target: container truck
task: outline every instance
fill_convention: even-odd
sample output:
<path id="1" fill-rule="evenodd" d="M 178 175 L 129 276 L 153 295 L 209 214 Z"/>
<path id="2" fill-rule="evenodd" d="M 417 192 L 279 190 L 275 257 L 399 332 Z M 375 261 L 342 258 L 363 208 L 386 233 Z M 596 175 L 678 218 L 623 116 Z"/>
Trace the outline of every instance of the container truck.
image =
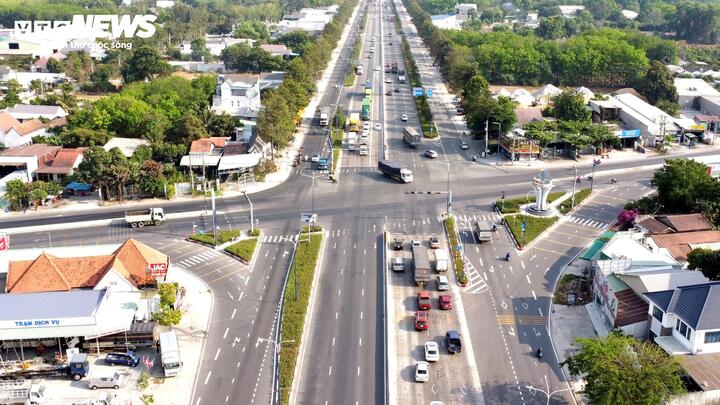
<path id="1" fill-rule="evenodd" d="M 421 137 L 417 130 L 413 127 L 408 126 L 403 129 L 403 139 L 405 143 L 412 147 L 417 148 L 421 143 Z"/>
<path id="2" fill-rule="evenodd" d="M 125 212 L 125 220 L 132 228 L 141 227 L 148 225 L 159 225 L 165 221 L 164 212 L 162 208 L 150 208 L 148 209 Z"/>
<path id="3" fill-rule="evenodd" d="M 326 108 L 324 108 L 320 110 L 319 118 L 319 122 L 320 126 L 327 126 L 329 123 L 329 110 Z"/>
<path id="4" fill-rule="evenodd" d="M 405 167 L 403 167 L 401 163 L 397 162 L 390 161 L 384 160 L 379 160 L 378 163 L 378 167 L 381 172 L 386 176 L 391 178 L 397 181 L 405 183 L 409 183 L 413 181 L 413 175 L 412 171 Z"/>
<path id="5" fill-rule="evenodd" d="M 160 333 L 159 338 L 162 365 L 164 370 L 165 377 L 171 377 L 175 376 L 179 373 L 182 363 L 180 355 L 180 351 L 175 331 L 169 331 L 167 332 Z"/>
<path id="6" fill-rule="evenodd" d="M 413 264 L 413 276 L 414 280 L 417 285 L 423 285 L 431 280 L 431 271 L 429 262 L 428 258 L 427 249 L 423 246 L 412 246 Z"/>
<path id="7" fill-rule="evenodd" d="M 449 255 L 447 250 L 443 249 L 434 249 L 435 259 L 435 268 L 437 272 L 444 272 L 448 270 L 449 264 Z"/>
<path id="8" fill-rule="evenodd" d="M 366 121 L 370 120 L 370 108 L 371 104 L 370 99 L 369 97 L 365 97 L 362 102 L 361 107 L 361 119 Z"/>
<path id="9" fill-rule="evenodd" d="M 360 117 L 359 113 L 352 113 L 349 119 L 348 132 L 358 132 L 360 129 Z"/>

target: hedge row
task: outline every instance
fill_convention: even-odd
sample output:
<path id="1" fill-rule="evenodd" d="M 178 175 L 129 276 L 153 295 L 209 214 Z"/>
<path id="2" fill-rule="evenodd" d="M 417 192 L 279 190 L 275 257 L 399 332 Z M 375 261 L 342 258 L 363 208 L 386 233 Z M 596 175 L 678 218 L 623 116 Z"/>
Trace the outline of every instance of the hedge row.
<path id="1" fill-rule="evenodd" d="M 583 201 L 585 199 L 591 194 L 591 190 L 588 188 L 579 191 L 575 193 L 574 202 L 574 207 L 579 206 Z M 566 214 L 570 212 L 572 208 L 572 197 L 562 202 L 558 207 L 559 211 L 563 214 Z"/>
<path id="2" fill-rule="evenodd" d="M 251 260 L 257 245 L 257 238 L 248 238 L 250 239 L 245 239 L 231 245 L 227 246 L 224 250 L 238 257 L 247 263 Z"/>
<path id="3" fill-rule="evenodd" d="M 454 218 L 451 217 L 444 220 L 450 242 L 450 248 L 453 259 L 455 273 L 459 284 L 466 285 L 468 281 L 464 268 L 464 264 L 462 255 L 460 251 L 454 249 L 454 247 L 459 245 L 459 241 L 457 237 L 457 231 Z"/>
<path id="4" fill-rule="evenodd" d="M 217 246 L 228 242 L 235 238 L 240 236 L 240 230 L 222 230 L 217 233 Z M 189 239 L 211 245 L 216 245 L 215 243 L 214 236 L 212 232 L 208 233 L 199 233 L 191 235 Z"/>
<path id="5" fill-rule="evenodd" d="M 321 233 L 312 233 L 309 243 L 306 239 L 298 243 L 289 276 L 294 277 L 296 271 L 298 282 L 298 302 L 295 301 L 295 285 L 290 277 L 285 290 L 281 326 L 282 340 L 288 342 L 282 345 L 280 353 L 280 389 L 283 403 L 287 403 L 292 384 L 298 353 L 298 349 L 301 345 L 302 333 L 309 301 L 310 292 L 323 237 Z"/>

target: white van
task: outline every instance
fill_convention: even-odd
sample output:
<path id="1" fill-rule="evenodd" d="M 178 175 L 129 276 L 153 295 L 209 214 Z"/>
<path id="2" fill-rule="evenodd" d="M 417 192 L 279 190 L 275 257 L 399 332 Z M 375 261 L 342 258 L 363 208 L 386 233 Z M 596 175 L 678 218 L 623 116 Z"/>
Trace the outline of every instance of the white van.
<path id="1" fill-rule="evenodd" d="M 439 291 L 448 291 L 449 289 L 449 285 L 448 278 L 445 276 L 438 276 L 437 279 L 437 287 Z"/>
<path id="2" fill-rule="evenodd" d="M 100 373 L 90 376 L 89 381 L 89 388 L 93 390 L 100 388 L 108 388 L 119 389 L 123 385 L 124 381 L 124 376 L 118 372 L 114 372 L 109 374 L 104 374 Z"/>
<path id="3" fill-rule="evenodd" d="M 392 261 L 392 270 L 395 271 L 404 271 L 405 267 L 404 265 L 404 261 L 403 257 L 394 257 Z"/>
<path id="4" fill-rule="evenodd" d="M 449 264 L 449 255 L 447 250 L 443 249 L 437 249 L 434 251 L 435 259 L 435 268 L 437 272 L 444 272 L 448 270 Z"/>

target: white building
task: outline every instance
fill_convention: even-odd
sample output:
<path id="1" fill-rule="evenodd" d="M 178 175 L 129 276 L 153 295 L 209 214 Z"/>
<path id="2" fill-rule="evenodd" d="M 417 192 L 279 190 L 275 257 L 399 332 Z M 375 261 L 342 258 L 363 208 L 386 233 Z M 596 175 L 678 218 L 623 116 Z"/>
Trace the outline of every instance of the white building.
<path id="1" fill-rule="evenodd" d="M 243 43 L 252 47 L 254 42 L 252 39 L 238 38 L 222 35 L 217 35 L 205 34 L 206 47 L 213 56 L 219 57 L 224 49 L 233 45 Z M 191 45 L 191 41 L 183 41 L 180 48 L 181 54 L 188 55 L 192 53 Z"/>
<path id="2" fill-rule="evenodd" d="M 63 82 L 67 79 L 64 73 L 53 73 L 31 72 L 25 72 L 17 71 L 7 66 L 0 66 L 0 87 L 4 87 L 8 81 L 13 79 L 18 81 L 23 88 L 23 89 L 27 89 L 31 88 L 31 82 L 34 80 L 39 80 L 46 85 L 55 85 Z"/>
<path id="3" fill-rule="evenodd" d="M 432 15 L 431 20 L 433 25 L 441 29 L 453 29 L 458 30 L 462 28 L 462 24 L 466 19 L 457 14 L 445 14 L 443 15 Z"/>
<path id="4" fill-rule="evenodd" d="M 4 111 L 8 112 L 12 117 L 18 120 L 23 121 L 31 119 L 37 119 L 44 118 L 50 120 L 65 117 L 69 115 L 61 106 L 42 105 L 22 104 L 16 104 L 15 106 L 5 109 Z"/>
<path id="5" fill-rule="evenodd" d="M 649 104 L 643 100 L 629 93 L 626 93 L 617 95 L 612 99 L 615 106 L 618 110 L 618 117 L 628 128 L 640 130 L 640 136 L 643 138 L 645 146 L 654 146 L 666 135 L 673 135 L 677 133 L 677 129 L 674 118 L 658 108 Z"/>
<path id="6" fill-rule="evenodd" d="M 720 92 L 704 80 L 696 78 L 675 78 L 674 83 L 678 93 L 679 99 L 679 103 L 683 108 L 695 110 L 699 111 L 705 114 L 720 115 Z"/>
<path id="7" fill-rule="evenodd" d="M 0 143 L 5 147 L 9 148 L 32 145 L 32 138 L 36 136 L 47 135 L 46 126 L 39 119 L 29 119 L 22 123 L 15 119 L 9 112 L 0 112 Z"/>
<path id="8" fill-rule="evenodd" d="M 338 10 L 339 6 L 333 4 L 332 6 L 313 8 L 303 8 L 295 13 L 287 15 L 279 22 L 275 26 L 276 31 L 280 34 L 299 30 L 303 30 L 312 33 L 322 31 L 327 24 L 333 19 Z"/>
<path id="9" fill-rule="evenodd" d="M 175 4 L 176 3 L 172 0 L 157 0 L 156 3 L 156 8 L 161 9 L 168 8 L 172 8 Z"/>
<path id="10" fill-rule="evenodd" d="M 219 75 L 216 87 L 216 92 L 213 98 L 213 103 L 211 110 L 218 115 L 225 113 L 237 117 L 250 120 L 256 120 L 261 107 L 260 92 L 260 79 L 258 75 L 244 74 L 227 74 L 225 75 Z"/>
<path id="11" fill-rule="evenodd" d="M 471 3 L 460 3 L 455 6 L 455 10 L 457 14 L 464 14 L 466 15 L 473 11 L 476 15 L 477 14 L 478 8 L 477 9 L 477 4 Z"/>
<path id="12" fill-rule="evenodd" d="M 562 16 L 566 18 L 573 18 L 580 12 L 584 10 L 585 10 L 585 6 L 581 5 L 561 5 L 559 6 Z"/>
<path id="13" fill-rule="evenodd" d="M 129 158 L 134 154 L 138 147 L 143 146 L 149 146 L 149 142 L 146 139 L 132 138 L 112 137 L 103 147 L 104 150 L 109 151 L 112 149 L 117 147 L 123 154 L 125 156 Z"/>

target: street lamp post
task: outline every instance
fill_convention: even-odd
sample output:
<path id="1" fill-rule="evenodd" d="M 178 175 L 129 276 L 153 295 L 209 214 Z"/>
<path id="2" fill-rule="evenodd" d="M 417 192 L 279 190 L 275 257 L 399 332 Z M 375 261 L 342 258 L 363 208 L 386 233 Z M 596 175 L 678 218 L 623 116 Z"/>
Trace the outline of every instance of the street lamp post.
<path id="1" fill-rule="evenodd" d="M 314 215 L 315 211 L 315 182 L 316 172 L 313 171 L 311 176 L 306 174 L 300 173 L 300 175 L 312 179 L 312 212 Z"/>
<path id="2" fill-rule="evenodd" d="M 282 237 L 284 238 L 280 238 L 280 240 L 284 240 L 289 242 L 293 244 L 294 247 L 293 252 L 291 256 L 289 267 L 290 271 L 292 268 L 297 249 L 297 245 L 300 241 L 300 240 L 299 236 L 297 241 L 287 238 Z M 298 300 L 298 286 L 297 271 L 293 271 L 294 280 L 295 294 L 295 302 L 299 301 Z M 310 225 L 307 226 L 310 227 Z"/>
<path id="3" fill-rule="evenodd" d="M 590 189 L 592 192 L 594 180 L 595 167 L 599 165 L 601 162 L 598 158 L 597 160 L 593 157 L 592 171 L 591 174 L 590 180 L 591 184 L 590 185 Z"/>
<path id="4" fill-rule="evenodd" d="M 253 209 L 253 205 L 247 194 L 245 190 L 241 191 L 247 200 L 250 206 L 250 232 L 254 234 L 254 220 Z"/>
<path id="5" fill-rule="evenodd" d="M 439 162 L 439 163 L 447 166 L 447 179 L 446 188 L 447 200 L 446 204 L 447 208 L 447 212 L 448 218 L 452 213 L 452 192 L 450 189 L 450 166 L 457 164 L 465 163 L 460 161 L 451 162 L 447 161 L 447 154 L 446 156 L 446 162 Z"/>
<path id="6" fill-rule="evenodd" d="M 497 122 L 493 122 L 491 123 L 498 126 L 498 141 L 496 159 L 496 165 L 499 165 L 500 148 L 501 128 L 501 123 Z"/>
<path id="7" fill-rule="evenodd" d="M 282 397 L 279 392 L 280 363 L 278 357 L 281 347 L 283 343 L 292 343 L 296 340 L 285 340 L 278 342 L 274 340 L 258 337 L 256 344 L 256 348 L 261 341 L 272 343 L 274 346 L 274 362 L 276 366 L 274 367 L 276 370 L 274 374 L 274 380 L 272 389 L 271 400 L 271 405 L 277 401 L 280 405 Z"/>

